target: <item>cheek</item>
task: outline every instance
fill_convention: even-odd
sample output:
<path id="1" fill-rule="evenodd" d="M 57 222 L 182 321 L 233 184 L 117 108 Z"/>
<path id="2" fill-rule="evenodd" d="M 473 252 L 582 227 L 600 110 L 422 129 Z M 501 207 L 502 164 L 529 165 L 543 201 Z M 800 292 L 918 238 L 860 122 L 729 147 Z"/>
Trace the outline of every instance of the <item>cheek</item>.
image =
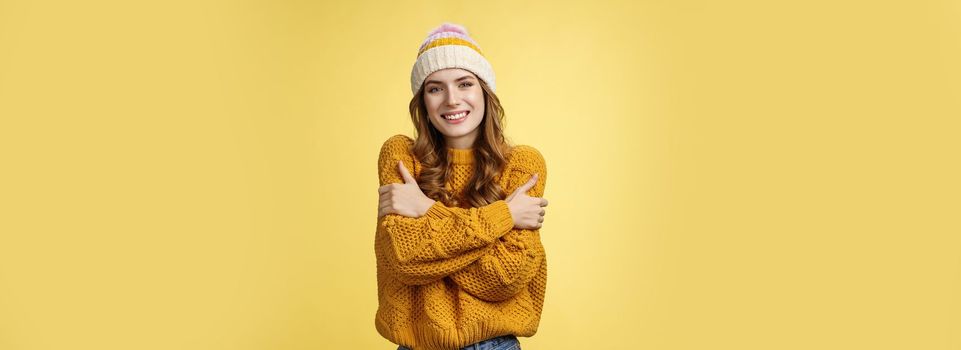
<path id="1" fill-rule="evenodd" d="M 471 105 L 476 109 L 480 109 L 484 107 L 484 97 L 482 92 L 478 91 L 477 93 L 469 95 L 469 96 L 465 98 L 468 99 Z"/>
<path id="2" fill-rule="evenodd" d="M 428 115 L 432 117 L 436 115 L 439 107 L 439 103 L 428 98 L 424 100 L 424 102 L 426 110 L 428 111 Z"/>
<path id="3" fill-rule="evenodd" d="M 475 96 L 472 96 L 471 100 L 471 104 L 474 108 L 476 111 L 480 112 L 479 115 L 483 115 L 484 110 L 486 105 L 484 97 L 482 91 Z"/>

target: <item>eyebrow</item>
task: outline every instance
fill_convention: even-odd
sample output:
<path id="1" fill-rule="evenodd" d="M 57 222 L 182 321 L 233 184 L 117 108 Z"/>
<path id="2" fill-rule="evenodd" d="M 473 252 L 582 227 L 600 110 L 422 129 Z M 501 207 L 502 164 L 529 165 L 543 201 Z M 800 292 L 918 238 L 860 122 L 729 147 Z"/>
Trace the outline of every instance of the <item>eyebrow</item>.
<path id="1" fill-rule="evenodd" d="M 470 75 L 465 75 L 455 80 L 455 81 L 459 81 L 467 79 L 471 79 L 474 77 Z M 441 81 L 433 80 L 429 80 L 424 84 L 425 86 L 434 83 L 438 83 L 438 84 L 442 83 Z"/>

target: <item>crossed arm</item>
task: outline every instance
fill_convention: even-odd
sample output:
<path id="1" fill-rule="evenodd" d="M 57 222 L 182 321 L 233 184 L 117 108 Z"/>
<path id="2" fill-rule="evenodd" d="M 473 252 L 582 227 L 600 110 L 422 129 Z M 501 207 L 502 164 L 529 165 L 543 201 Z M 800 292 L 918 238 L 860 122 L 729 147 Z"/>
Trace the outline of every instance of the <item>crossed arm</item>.
<path id="1" fill-rule="evenodd" d="M 424 284 L 448 277 L 469 293 L 481 299 L 492 301 L 506 300 L 524 289 L 534 276 L 545 257 L 539 237 L 539 229 L 520 229 L 515 227 L 507 201 L 500 200 L 482 207 L 474 208 L 448 207 L 435 200 L 420 217 L 390 213 L 379 216 L 375 250 L 388 261 L 390 274 L 405 284 L 412 285 Z M 508 174 L 508 192 L 522 187 L 535 172 L 540 176 L 527 193 L 533 197 L 543 197 L 546 172 L 541 155 L 530 147 L 531 166 L 512 169 Z M 394 183 L 406 183 L 410 178 L 397 165 L 399 161 L 413 169 L 413 158 L 406 152 L 391 152 L 385 143 L 379 159 L 379 174 L 381 186 Z"/>

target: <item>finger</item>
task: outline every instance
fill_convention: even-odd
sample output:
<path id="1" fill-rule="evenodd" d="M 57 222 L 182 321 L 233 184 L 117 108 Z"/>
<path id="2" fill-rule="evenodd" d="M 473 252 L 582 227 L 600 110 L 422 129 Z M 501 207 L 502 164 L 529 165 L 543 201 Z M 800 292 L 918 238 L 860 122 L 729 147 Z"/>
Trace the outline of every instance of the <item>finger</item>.
<path id="1" fill-rule="evenodd" d="M 541 223 L 544 221 L 544 217 L 542 215 L 540 218 L 539 216 L 538 222 Z"/>
<path id="2" fill-rule="evenodd" d="M 531 178 L 531 179 L 514 191 L 514 194 L 521 193 L 525 193 L 533 187 L 536 183 L 538 176 L 538 174 L 534 174 Z"/>
<path id="3" fill-rule="evenodd" d="M 383 194 L 389 191 L 392 184 L 386 184 L 388 185 L 381 186 L 379 187 L 378 192 L 379 194 Z"/>
<path id="4" fill-rule="evenodd" d="M 541 198 L 541 202 L 540 206 L 543 207 L 544 207 L 548 206 L 548 202 L 545 198 Z"/>
<path id="5" fill-rule="evenodd" d="M 403 161 L 399 161 L 399 169 L 401 173 L 402 177 L 407 184 L 416 184 L 416 180 L 414 178 L 408 171 L 405 166 L 404 167 Z"/>
<path id="6" fill-rule="evenodd" d="M 544 216 L 546 214 L 546 210 L 542 209 L 540 213 L 539 214 L 540 216 Z"/>

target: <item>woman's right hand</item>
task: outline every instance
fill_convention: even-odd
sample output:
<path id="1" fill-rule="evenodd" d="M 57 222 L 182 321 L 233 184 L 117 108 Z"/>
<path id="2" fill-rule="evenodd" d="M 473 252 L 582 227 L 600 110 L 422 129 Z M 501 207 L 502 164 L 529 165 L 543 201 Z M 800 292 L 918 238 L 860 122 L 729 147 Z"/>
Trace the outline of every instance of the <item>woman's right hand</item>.
<path id="1" fill-rule="evenodd" d="M 548 202 L 545 198 L 529 196 L 525 193 L 537 183 L 538 174 L 534 174 L 529 181 L 514 191 L 511 195 L 506 198 L 514 223 L 514 228 L 534 230 L 541 228 L 546 210 L 542 208 L 547 206 Z"/>

